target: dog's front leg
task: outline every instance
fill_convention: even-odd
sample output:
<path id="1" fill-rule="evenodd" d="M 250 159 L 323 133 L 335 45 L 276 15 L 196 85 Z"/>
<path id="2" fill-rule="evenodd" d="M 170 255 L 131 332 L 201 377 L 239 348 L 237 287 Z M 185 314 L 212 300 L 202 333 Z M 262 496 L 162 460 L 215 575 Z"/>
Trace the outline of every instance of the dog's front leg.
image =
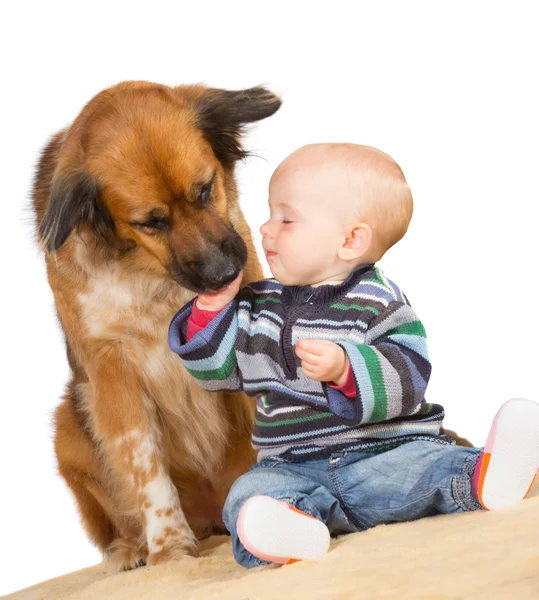
<path id="1" fill-rule="evenodd" d="M 91 364 L 88 369 L 92 386 L 93 413 L 95 417 L 94 427 L 106 460 L 126 488 L 127 495 L 134 500 L 146 537 L 149 553 L 147 564 L 157 564 L 189 555 L 198 556 L 198 543 L 186 520 L 177 491 L 171 480 L 165 464 L 160 446 L 160 433 L 157 424 L 155 404 L 147 395 L 142 381 L 135 367 L 122 347 L 107 341 L 107 345 L 93 344 Z"/>

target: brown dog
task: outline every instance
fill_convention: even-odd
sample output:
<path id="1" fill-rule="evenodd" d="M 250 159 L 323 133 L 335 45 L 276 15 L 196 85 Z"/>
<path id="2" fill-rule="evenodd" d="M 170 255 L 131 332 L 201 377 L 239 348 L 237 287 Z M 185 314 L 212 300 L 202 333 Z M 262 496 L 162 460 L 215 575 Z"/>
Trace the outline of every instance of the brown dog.
<path id="1" fill-rule="evenodd" d="M 172 315 L 198 291 L 219 289 L 245 268 L 244 283 L 263 277 L 248 227 L 239 208 L 234 173 L 234 162 L 247 156 L 240 143 L 243 126 L 273 115 L 280 105 L 279 99 L 261 87 L 235 92 L 195 86 L 170 87 L 147 82 L 124 82 L 100 93 L 87 104 L 71 126 L 52 137 L 41 155 L 35 179 L 33 197 L 40 243 L 45 252 L 48 275 L 65 338 L 72 376 L 55 417 L 55 447 L 60 472 L 75 495 L 86 531 L 94 543 L 124 569 L 144 563 L 153 564 L 197 553 L 197 540 L 223 529 L 221 510 L 232 482 L 256 460 L 250 441 L 254 402 L 243 394 L 209 393 L 200 388 L 168 347 L 167 332 Z"/>

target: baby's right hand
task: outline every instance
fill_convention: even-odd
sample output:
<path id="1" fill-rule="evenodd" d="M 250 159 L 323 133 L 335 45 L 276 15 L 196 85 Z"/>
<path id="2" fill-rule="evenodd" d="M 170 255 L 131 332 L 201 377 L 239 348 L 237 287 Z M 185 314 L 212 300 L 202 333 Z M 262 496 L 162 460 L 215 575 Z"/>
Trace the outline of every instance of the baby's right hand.
<path id="1" fill-rule="evenodd" d="M 215 311 L 219 310 L 223 308 L 232 301 L 239 291 L 244 272 L 241 270 L 237 277 L 231 283 L 217 291 L 199 294 L 196 303 L 197 307 L 202 310 Z"/>

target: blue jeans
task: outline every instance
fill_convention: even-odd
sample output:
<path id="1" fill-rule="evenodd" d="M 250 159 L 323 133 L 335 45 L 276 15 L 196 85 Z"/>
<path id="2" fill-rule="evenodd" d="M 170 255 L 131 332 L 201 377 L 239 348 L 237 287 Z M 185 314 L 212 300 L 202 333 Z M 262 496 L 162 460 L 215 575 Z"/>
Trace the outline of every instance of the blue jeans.
<path id="1" fill-rule="evenodd" d="M 472 475 L 481 449 L 456 446 L 441 442 L 420 440 L 405 443 L 392 450 L 379 452 L 339 452 L 325 458 L 301 462 L 291 462 L 279 457 L 266 459 L 252 466 L 249 472 L 240 477 L 233 485 L 226 501 L 223 514 L 224 522 L 232 537 L 234 557 L 238 563 L 248 568 L 267 563 L 248 552 L 237 537 L 236 525 L 240 509 L 249 498 L 256 495 L 266 495 L 286 502 L 324 522 L 332 535 L 361 531 L 379 524 L 413 520 L 441 513 L 446 514 L 482 509 L 472 492 Z"/>

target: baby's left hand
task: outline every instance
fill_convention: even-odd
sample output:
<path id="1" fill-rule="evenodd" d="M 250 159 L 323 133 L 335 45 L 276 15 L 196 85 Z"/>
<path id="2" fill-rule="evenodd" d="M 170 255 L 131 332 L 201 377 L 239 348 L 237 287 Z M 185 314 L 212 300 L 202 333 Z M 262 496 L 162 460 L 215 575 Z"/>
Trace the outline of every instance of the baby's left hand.
<path id="1" fill-rule="evenodd" d="M 341 385 L 346 381 L 349 365 L 348 357 L 343 349 L 335 343 L 325 340 L 305 339 L 297 341 L 295 349 L 297 355 L 301 360 L 301 366 L 306 376 L 316 381 L 331 382 Z"/>

